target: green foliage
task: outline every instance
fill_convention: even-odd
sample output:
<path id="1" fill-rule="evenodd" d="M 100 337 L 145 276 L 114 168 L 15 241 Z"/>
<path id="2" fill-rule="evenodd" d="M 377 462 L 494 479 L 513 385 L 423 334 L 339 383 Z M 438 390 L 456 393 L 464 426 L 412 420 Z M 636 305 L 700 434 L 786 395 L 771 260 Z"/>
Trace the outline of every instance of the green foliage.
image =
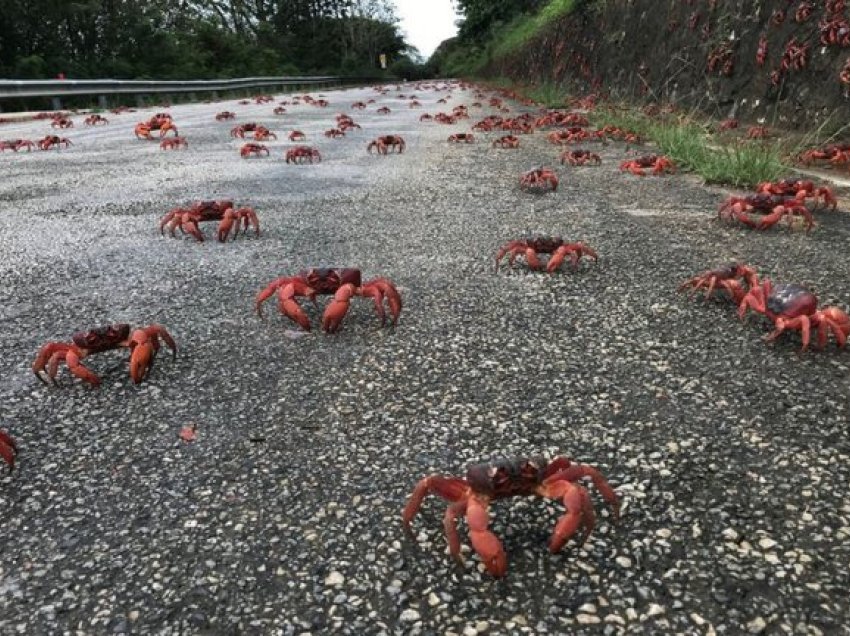
<path id="1" fill-rule="evenodd" d="M 635 132 L 657 144 L 661 152 L 670 157 L 679 168 L 699 174 L 708 183 L 728 184 L 740 187 L 750 187 L 762 182 L 776 180 L 788 171 L 782 160 L 784 149 L 777 143 L 739 141 L 724 145 L 709 137 L 706 131 L 708 127 L 691 116 L 678 120 L 672 117 L 663 120 L 648 117 L 631 108 L 599 108 L 591 116 L 597 126 L 612 125 Z"/>
<path id="2" fill-rule="evenodd" d="M 493 49 L 493 55 L 497 58 L 504 57 L 517 51 L 527 44 L 544 30 L 556 21 L 572 12 L 576 5 L 576 0 L 551 0 L 535 15 L 521 15 L 516 18 L 506 27 L 495 34 L 495 45 Z"/>
<path id="3" fill-rule="evenodd" d="M 388 0 L 251 0 L 147 0 L 143 2 L 135 0 L 0 0 L 0 77 L 37 79 L 55 77 L 61 72 L 69 78 L 117 77 L 122 78 L 189 79 L 291 74 L 300 72 L 337 74 L 344 68 L 356 74 L 377 75 L 380 52 L 396 58 L 408 50 Z"/>

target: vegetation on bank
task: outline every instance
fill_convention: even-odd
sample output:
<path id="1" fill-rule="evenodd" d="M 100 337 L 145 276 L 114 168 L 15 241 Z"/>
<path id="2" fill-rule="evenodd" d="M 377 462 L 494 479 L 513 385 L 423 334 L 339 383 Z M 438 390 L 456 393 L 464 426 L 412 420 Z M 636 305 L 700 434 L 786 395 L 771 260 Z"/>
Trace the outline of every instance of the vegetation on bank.
<path id="1" fill-rule="evenodd" d="M 431 58 L 429 66 L 435 75 L 472 77 L 478 75 L 493 60 L 507 56 L 521 49 L 555 22 L 591 0 L 504 0 L 496 3 L 491 0 L 458 0 L 458 6 L 464 17 L 457 37 L 444 43 Z"/>
<path id="2" fill-rule="evenodd" d="M 406 76 L 422 72 L 414 50 L 407 45 L 399 30 L 392 3 L 387 0 L 221 0 L 153 0 L 125 2 L 110 0 L 78 0 L 70 3 L 51 0 L 0 0 L 0 77 L 27 79 L 56 78 L 60 73 L 69 78 L 170 79 L 198 79 L 310 73 L 358 75 L 380 75 L 379 54 L 387 54 L 393 69 Z"/>

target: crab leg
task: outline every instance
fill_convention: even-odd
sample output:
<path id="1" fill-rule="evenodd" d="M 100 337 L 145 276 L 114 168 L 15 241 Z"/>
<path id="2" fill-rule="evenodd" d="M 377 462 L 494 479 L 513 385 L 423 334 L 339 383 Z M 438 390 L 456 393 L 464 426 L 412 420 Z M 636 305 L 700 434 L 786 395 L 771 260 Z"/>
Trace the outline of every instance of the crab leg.
<path id="1" fill-rule="evenodd" d="M 454 503 L 465 501 L 469 494 L 470 490 L 468 483 L 462 478 L 449 478 L 438 475 L 432 475 L 422 479 L 417 483 L 411 496 L 403 511 L 402 519 L 405 530 L 410 531 L 410 525 L 420 508 L 425 497 L 430 494 L 434 494 L 450 502 Z"/>
<path id="2" fill-rule="evenodd" d="M 539 487 L 538 492 L 541 496 L 554 499 L 562 499 L 566 511 L 557 522 L 550 541 L 549 548 L 552 553 L 556 553 L 562 549 L 565 544 L 577 531 L 582 526 L 586 527 L 582 543 L 584 543 L 594 527 L 595 519 L 587 491 L 569 480 L 563 479 L 555 481 L 548 481 Z M 590 517 L 585 513 L 590 510 Z"/>
<path id="3" fill-rule="evenodd" d="M 469 530 L 470 540 L 473 548 L 480 557 L 485 567 L 490 574 L 497 577 L 505 576 L 507 568 L 507 558 L 500 540 L 488 528 L 490 519 L 488 510 L 489 504 L 489 499 L 480 495 L 474 495 L 468 499 L 466 518 Z"/>
<path id="4" fill-rule="evenodd" d="M 0 456 L 9 466 L 9 473 L 13 472 L 16 456 L 18 451 L 16 443 L 13 438 L 4 431 L 0 429 Z"/>
<path id="5" fill-rule="evenodd" d="M 279 310 L 286 316 L 298 324 L 306 331 L 310 331 L 311 327 L 310 320 L 298 303 L 294 300 L 295 296 L 305 294 L 299 294 L 295 283 L 291 282 L 281 287 L 278 293 L 279 299 Z M 311 288 L 306 288 L 313 292 Z"/>
<path id="6" fill-rule="evenodd" d="M 233 227 L 234 223 L 238 219 L 233 208 L 228 208 L 224 213 L 218 227 L 218 238 L 219 242 L 225 242 Z M 234 241 L 239 231 L 239 223 L 237 222 L 234 234 Z"/>
<path id="7" fill-rule="evenodd" d="M 457 521 L 460 516 L 464 516 L 467 512 L 467 502 L 465 499 L 450 505 L 446 508 L 443 525 L 451 556 L 462 565 L 463 559 L 461 552 L 461 546 L 459 534 L 457 528 Z"/>
<path id="8" fill-rule="evenodd" d="M 71 373 L 81 379 L 89 383 L 93 386 L 99 386 L 101 382 L 99 377 L 81 363 L 81 359 L 85 357 L 85 351 L 75 347 L 71 347 L 64 354 L 65 361 L 68 368 Z"/>
<path id="9" fill-rule="evenodd" d="M 564 480 L 574 482 L 580 479 L 587 477 L 591 479 L 594 485 L 599 491 L 605 501 L 612 507 L 615 522 L 619 516 L 619 503 L 618 498 L 613 489 L 601 473 L 596 469 L 590 466 L 583 464 L 575 464 L 571 463 L 567 459 L 568 465 L 561 468 L 562 464 L 555 463 L 566 458 L 558 458 L 558 460 L 554 460 L 553 464 L 559 467 L 557 471 L 547 476 L 544 481 L 544 485 Z"/>
<path id="10" fill-rule="evenodd" d="M 375 300 L 377 312 L 384 326 L 383 300 L 386 299 L 392 318 L 392 325 L 396 325 L 402 309 L 402 300 L 400 295 L 394 285 L 387 278 L 376 278 L 363 284 L 358 293 L 365 296 L 371 297 Z M 378 296 L 375 295 L 375 290 L 377 290 Z"/>
<path id="11" fill-rule="evenodd" d="M 801 331 L 802 343 L 801 353 L 807 350 L 810 342 L 811 322 L 810 317 L 804 315 L 789 320 L 779 317 L 775 320 L 776 329 L 765 337 L 765 340 L 769 342 L 775 341 L 786 329 L 798 329 Z"/>
<path id="12" fill-rule="evenodd" d="M 341 286 L 334 295 L 333 299 L 324 312 L 322 320 L 322 329 L 328 333 L 334 333 L 339 330 L 340 325 L 350 306 L 350 298 L 355 295 L 357 291 L 353 284 L 348 283 Z"/>

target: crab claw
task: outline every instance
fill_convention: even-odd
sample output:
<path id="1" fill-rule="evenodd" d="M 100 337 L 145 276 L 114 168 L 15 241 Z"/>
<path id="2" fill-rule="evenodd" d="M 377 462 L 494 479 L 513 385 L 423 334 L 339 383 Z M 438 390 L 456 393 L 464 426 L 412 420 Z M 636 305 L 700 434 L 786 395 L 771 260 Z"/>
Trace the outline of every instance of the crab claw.
<path id="1" fill-rule="evenodd" d="M 279 292 L 279 308 L 282 313 L 300 326 L 306 331 L 311 331 L 311 326 L 309 318 L 300 306 L 295 300 L 296 295 L 305 295 L 309 296 L 312 292 L 314 298 L 315 292 L 310 287 L 299 288 L 293 281 L 283 286 Z M 306 290 L 309 293 L 299 293 Z"/>
<path id="2" fill-rule="evenodd" d="M 146 376 L 152 367 L 156 354 L 159 349 L 159 339 L 161 338 L 172 351 L 174 359 L 176 358 L 177 350 L 175 341 L 165 328 L 159 325 L 152 325 L 143 329 L 137 329 L 131 334 L 129 345 L 131 350 L 130 367 L 130 374 L 134 383 L 139 384 Z"/>
<path id="3" fill-rule="evenodd" d="M 13 438 L 4 430 L 0 430 L 0 457 L 9 465 L 9 473 L 13 472 L 16 457 L 18 452 L 17 445 Z"/>
<path id="4" fill-rule="evenodd" d="M 322 322 L 322 329 L 328 333 L 335 333 L 339 328 L 341 323 L 349 308 L 351 297 L 355 295 L 356 289 L 353 284 L 348 283 L 341 286 L 334 295 L 333 299 L 324 312 Z"/>

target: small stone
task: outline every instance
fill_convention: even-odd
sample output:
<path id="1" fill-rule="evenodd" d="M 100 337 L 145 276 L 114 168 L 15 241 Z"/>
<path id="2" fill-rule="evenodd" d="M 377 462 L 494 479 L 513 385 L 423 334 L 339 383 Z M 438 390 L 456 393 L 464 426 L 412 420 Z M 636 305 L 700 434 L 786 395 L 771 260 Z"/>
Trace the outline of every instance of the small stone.
<path id="1" fill-rule="evenodd" d="M 401 613 L 400 618 L 400 622 L 415 622 L 420 620 L 420 616 L 419 612 L 411 608 L 408 608 Z"/>
<path id="2" fill-rule="evenodd" d="M 646 615 L 648 617 L 652 617 L 664 614 L 665 612 L 665 608 L 658 604 L 652 603 L 654 604 L 650 604 L 649 608 Z"/>
<path id="3" fill-rule="evenodd" d="M 761 548 L 765 550 L 769 550 L 777 545 L 777 542 L 769 538 L 765 537 L 765 538 L 760 539 L 758 543 Z"/>
<path id="4" fill-rule="evenodd" d="M 335 587 L 341 586 L 344 582 L 344 576 L 340 573 L 336 571 L 332 571 L 326 578 L 324 582 L 326 586 Z"/>
<path id="5" fill-rule="evenodd" d="M 597 624 L 601 623 L 601 619 L 594 614 L 577 614 L 576 619 L 580 624 L 584 625 Z"/>
<path id="6" fill-rule="evenodd" d="M 670 530 L 666 528 L 662 528 L 656 531 L 656 536 L 663 539 L 669 539 L 672 534 L 671 530 Z"/>
<path id="7" fill-rule="evenodd" d="M 691 620 L 698 626 L 701 626 L 705 624 L 705 619 L 698 614 L 694 613 L 691 613 L 690 616 Z"/>
<path id="8" fill-rule="evenodd" d="M 596 606 L 591 603 L 587 603 L 578 608 L 578 612 L 585 613 L 595 614 L 597 611 Z"/>
<path id="9" fill-rule="evenodd" d="M 440 604 L 440 599 L 435 593 L 431 592 L 428 597 L 428 604 L 432 607 L 434 607 Z"/>
<path id="10" fill-rule="evenodd" d="M 465 627 L 463 632 L 463 636 L 477 636 L 478 632 L 472 625 Z"/>
<path id="11" fill-rule="evenodd" d="M 760 634 L 766 629 L 767 625 L 765 620 L 761 617 L 757 617 L 747 623 L 747 628 L 750 633 L 755 634 Z"/>
<path id="12" fill-rule="evenodd" d="M 479 621 L 475 623 L 475 628 L 479 634 L 480 633 L 486 632 L 489 628 L 489 622 L 485 621 Z"/>
<path id="13" fill-rule="evenodd" d="M 615 560 L 617 564 L 624 568 L 628 569 L 632 567 L 632 563 L 631 559 L 625 556 L 618 556 Z"/>
<path id="14" fill-rule="evenodd" d="M 723 530 L 722 534 L 723 538 L 729 541 L 734 541 L 738 539 L 738 534 L 733 528 L 728 528 Z"/>

